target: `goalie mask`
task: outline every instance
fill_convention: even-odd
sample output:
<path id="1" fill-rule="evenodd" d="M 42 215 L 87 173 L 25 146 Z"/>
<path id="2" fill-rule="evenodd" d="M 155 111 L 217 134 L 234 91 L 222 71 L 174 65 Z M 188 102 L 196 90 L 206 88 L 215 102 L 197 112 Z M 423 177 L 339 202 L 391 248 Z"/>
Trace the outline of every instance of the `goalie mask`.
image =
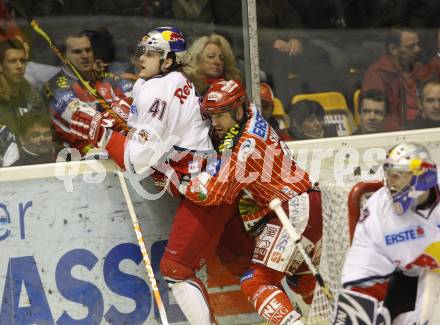
<path id="1" fill-rule="evenodd" d="M 417 198 L 423 193 L 437 185 L 437 171 L 436 166 L 432 160 L 426 148 L 422 145 L 414 143 L 402 143 L 390 149 L 387 154 L 383 167 L 385 174 L 385 184 L 389 191 L 393 201 L 393 206 L 398 214 L 403 214 L 409 209 L 415 207 Z"/>
<path id="2" fill-rule="evenodd" d="M 141 56 L 143 54 L 147 51 L 156 51 L 160 52 L 161 56 L 161 60 L 165 60 L 170 52 L 175 54 L 175 62 L 178 64 L 182 64 L 186 53 L 186 42 L 184 38 L 182 33 L 177 28 L 169 27 L 157 27 L 151 31 L 146 34 L 141 40 L 138 45 L 137 56 Z"/>

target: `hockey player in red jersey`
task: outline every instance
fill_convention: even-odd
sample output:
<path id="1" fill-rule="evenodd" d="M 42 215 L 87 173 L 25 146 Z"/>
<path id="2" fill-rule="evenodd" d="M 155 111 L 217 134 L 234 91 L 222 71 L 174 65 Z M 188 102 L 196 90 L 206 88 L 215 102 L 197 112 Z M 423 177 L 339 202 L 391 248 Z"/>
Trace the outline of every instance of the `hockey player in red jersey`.
<path id="1" fill-rule="evenodd" d="M 278 219 L 269 209 L 269 202 L 276 197 L 280 198 L 297 232 L 302 235 L 302 244 L 317 263 L 319 258 L 322 226 L 320 192 L 314 189 L 307 173 L 295 164 L 285 143 L 280 141 L 277 134 L 256 110 L 255 106 L 247 101 L 245 91 L 241 84 L 233 80 L 214 83 L 205 95 L 202 105 L 202 112 L 211 118 L 212 125 L 219 140 L 216 149 L 222 154 L 216 169 L 201 173 L 188 184 L 182 183 L 179 190 L 196 203 L 209 206 L 233 203 L 236 199 L 244 193 L 244 200 L 254 200 L 254 206 L 242 215 L 246 229 L 256 236 L 256 243 L 251 266 L 241 277 L 241 290 L 254 306 L 259 315 L 271 324 L 302 324 L 300 315 L 295 309 L 279 283 L 286 274 L 295 276 L 297 282 L 293 290 L 302 295 L 306 303 L 311 303 L 315 282 L 301 256 Z"/>
<path id="2" fill-rule="evenodd" d="M 179 195 L 175 186 L 180 179 L 204 170 L 207 160 L 203 155 L 211 153 L 216 156 L 210 137 L 210 120 L 202 116 L 200 109 L 200 102 L 193 85 L 180 71 L 186 51 L 186 42 L 179 30 L 171 27 L 158 27 L 146 34 L 138 44 L 139 62 L 141 68 L 138 79 L 133 88 L 133 101 L 128 122 L 132 128 L 127 137 L 110 129 L 111 121 L 106 120 L 104 116 L 98 113 L 83 122 L 90 144 L 100 148 L 105 148 L 118 165 L 134 174 L 151 175 L 152 170 L 159 170 L 177 183 L 171 186 L 171 191 Z M 207 325 L 215 322 L 210 306 L 206 289 L 201 280 L 197 278 L 195 272 L 203 266 L 207 258 L 214 252 L 226 225 L 231 225 L 235 215 L 238 219 L 237 203 L 206 207 L 194 203 L 183 197 L 178 206 L 172 225 L 165 251 L 160 263 L 160 270 L 167 282 L 176 300 L 189 322 L 194 325 Z M 244 232 L 236 231 L 237 235 L 242 237 L 244 242 L 250 237 Z"/>
<path id="3" fill-rule="evenodd" d="M 358 324 L 359 319 L 369 317 L 372 324 L 388 324 L 391 318 L 394 324 L 419 324 L 421 312 L 419 303 L 424 281 L 419 281 L 428 269 L 440 271 L 440 195 L 437 178 L 437 169 L 426 148 L 419 144 L 406 142 L 395 146 L 389 150 L 383 165 L 385 176 L 385 185 L 373 194 L 367 202 L 356 227 L 352 245 L 348 252 L 342 272 L 342 285 L 347 290 L 342 290 L 335 310 L 334 323 L 347 325 Z M 340 315 L 344 315 L 345 322 L 341 321 Z M 363 310 L 353 306 L 362 306 Z"/>
<path id="4" fill-rule="evenodd" d="M 88 145 L 88 129 L 83 127 L 83 122 L 92 118 L 95 114 L 103 109 L 98 103 L 95 95 L 91 94 L 69 68 L 65 67 L 45 84 L 44 98 L 48 107 L 57 137 L 64 145 L 78 149 L 84 155 L 91 149 Z M 96 72 L 93 67 L 95 60 L 91 42 L 86 33 L 82 32 L 78 34 L 73 34 L 66 37 L 64 47 L 64 54 L 72 63 L 81 75 L 97 92 L 108 104 L 111 108 L 123 121 L 127 122 L 131 99 L 127 95 L 131 90 L 131 84 L 109 72 Z"/>

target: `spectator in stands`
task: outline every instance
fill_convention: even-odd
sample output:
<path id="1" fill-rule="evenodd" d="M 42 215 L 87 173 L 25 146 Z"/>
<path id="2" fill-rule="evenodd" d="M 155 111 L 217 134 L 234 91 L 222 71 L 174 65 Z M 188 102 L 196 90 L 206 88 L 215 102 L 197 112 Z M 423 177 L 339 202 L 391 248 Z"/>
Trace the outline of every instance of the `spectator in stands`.
<path id="1" fill-rule="evenodd" d="M 433 81 L 429 81 L 423 86 L 421 94 L 421 109 L 418 113 L 416 119 L 410 123 L 408 128 L 413 129 L 440 127 L 440 82 L 438 79 Z"/>
<path id="2" fill-rule="evenodd" d="M 82 30 L 80 33 L 86 35 L 89 39 L 91 43 L 94 56 L 95 60 L 95 67 L 94 67 L 96 71 L 107 71 L 110 65 L 115 59 L 115 42 L 113 37 L 110 33 L 106 27 L 102 27 L 100 28 L 90 28 Z"/>
<path id="3" fill-rule="evenodd" d="M 223 36 L 213 33 L 207 36 L 203 36 L 195 40 L 189 50 L 189 63 L 185 68 L 184 72 L 193 83 L 200 94 L 202 95 L 206 92 L 210 85 L 219 80 L 225 79 L 226 80 L 241 80 L 240 73 L 237 67 L 234 54 L 228 41 Z"/>
<path id="4" fill-rule="evenodd" d="M 124 62 L 117 62 L 115 59 L 116 45 L 113 37 L 106 27 L 99 28 L 89 28 L 82 31 L 79 33 L 85 35 L 90 39 L 95 60 L 94 67 L 95 72 L 106 73 L 110 72 L 120 77 L 119 85 L 127 96 L 132 97 L 132 89 L 134 84 L 134 80 L 122 78 L 122 75 L 129 66 L 129 64 Z"/>
<path id="5" fill-rule="evenodd" d="M 271 126 L 277 131 L 284 128 L 286 124 L 284 120 L 275 118 L 273 115 L 274 109 L 274 96 L 271 87 L 266 83 L 260 83 L 260 89 L 261 105 L 262 115 L 266 121 L 268 121 Z"/>
<path id="6" fill-rule="evenodd" d="M 10 166 L 19 159 L 19 153 L 15 135 L 6 125 L 0 125 L 0 167 L 6 167 Z"/>
<path id="7" fill-rule="evenodd" d="M 435 53 L 429 63 L 428 66 L 433 77 L 435 77 L 439 78 L 440 76 L 440 28 L 437 29 L 436 45 L 436 49 Z"/>
<path id="8" fill-rule="evenodd" d="M 0 124 L 6 125 L 17 136 L 19 122 L 24 115 L 32 111 L 38 111 L 40 114 L 47 115 L 47 110 L 41 97 L 24 78 L 26 62 L 26 51 L 23 43 L 15 39 L 11 39 L 0 42 Z"/>
<path id="9" fill-rule="evenodd" d="M 48 115 L 42 115 L 35 112 L 30 113 L 25 115 L 20 122 L 19 129 L 18 143 L 19 149 L 19 158 L 13 165 L 17 166 L 21 165 L 25 165 L 47 163 L 55 162 L 55 152 L 53 144 L 52 132 Z"/>
<path id="10" fill-rule="evenodd" d="M 359 97 L 359 106 L 361 118 L 361 127 L 352 134 L 357 135 L 373 133 L 377 133 L 386 131 L 384 128 L 384 123 L 386 115 L 388 111 L 388 102 L 383 92 L 379 90 L 375 89 L 370 89 L 364 92 L 366 93 L 361 93 Z"/>
<path id="11" fill-rule="evenodd" d="M 336 125 L 325 125 L 324 121 L 325 111 L 319 102 L 310 100 L 301 100 L 290 106 L 288 112 L 290 122 L 286 134 L 282 134 L 281 138 L 286 141 L 291 140 L 298 140 L 315 139 L 327 137 L 333 137 L 337 136 L 337 132 Z"/>
<path id="12" fill-rule="evenodd" d="M 0 42 L 6 41 L 10 39 L 17 38 L 17 37 L 24 41 L 25 37 L 22 31 L 15 21 L 15 14 L 13 10 L 11 10 L 11 3 L 6 3 L 6 1 L 0 0 Z"/>
<path id="13" fill-rule="evenodd" d="M 39 91 L 45 82 L 58 72 L 61 68 L 57 67 L 30 61 L 30 50 L 29 41 L 16 23 L 14 19 L 15 14 L 9 10 L 8 6 L 6 6 L 2 0 L 0 0 L 0 42 L 12 39 L 22 43 L 25 50 L 27 63 L 25 69 L 24 77 L 32 86 L 35 90 Z M 28 11 L 34 13 L 32 10 L 33 6 L 41 6 L 41 11 L 46 11 L 50 6 L 60 4 L 60 0 L 46 0 L 42 1 L 27 2 L 24 6 Z"/>
<path id="14" fill-rule="evenodd" d="M 45 98 L 51 114 L 57 137 L 67 145 L 75 147 L 84 155 L 90 148 L 88 145 L 88 140 L 81 137 L 77 129 L 82 125 L 84 115 L 94 115 L 98 111 L 103 111 L 102 107 L 98 102 L 96 97 L 89 92 L 72 72 L 66 66 L 59 73 L 49 80 L 45 87 Z M 96 72 L 94 69 L 95 60 L 91 42 L 85 33 L 68 34 L 63 45 L 62 50 L 85 80 L 91 84 L 106 101 L 110 105 L 112 110 L 123 120 L 127 121 L 128 117 L 130 98 L 128 98 L 124 92 L 124 86 L 120 78 L 109 72 Z"/>
<path id="15" fill-rule="evenodd" d="M 407 27 L 396 27 L 389 31 L 386 40 L 386 53 L 377 61 L 370 66 L 366 72 L 363 80 L 362 87 L 363 92 L 373 88 L 383 91 L 390 103 L 390 112 L 385 120 L 385 129 L 390 131 L 403 129 L 408 121 L 414 120 L 419 109 L 417 95 L 417 83 L 424 79 L 421 75 L 423 70 L 422 65 L 417 62 L 421 52 L 419 44 L 419 38 L 417 32 Z"/>

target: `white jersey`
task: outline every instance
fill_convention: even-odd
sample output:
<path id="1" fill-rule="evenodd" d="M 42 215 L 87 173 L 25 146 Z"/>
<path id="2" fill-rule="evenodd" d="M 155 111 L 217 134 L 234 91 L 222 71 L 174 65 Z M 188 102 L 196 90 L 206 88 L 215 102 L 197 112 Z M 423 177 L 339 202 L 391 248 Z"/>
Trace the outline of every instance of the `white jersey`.
<path id="1" fill-rule="evenodd" d="M 210 126 L 210 119 L 203 118 L 200 109 L 200 99 L 196 94 L 194 85 L 180 72 L 171 72 L 164 76 L 157 76 L 149 80 L 137 79 L 133 89 L 133 102 L 128 122 L 129 126 L 134 128 L 130 136 L 130 140 L 126 146 L 125 154 L 126 166 L 131 166 L 136 172 L 141 173 L 153 166 L 173 147 L 178 150 L 205 151 L 214 150 L 209 136 Z"/>
<path id="2" fill-rule="evenodd" d="M 353 242 L 345 261 L 343 269 L 342 280 L 342 285 L 359 285 L 368 287 L 370 283 L 380 279 L 384 280 L 397 269 L 403 270 L 406 275 L 419 276 L 424 267 L 440 271 L 440 205 L 438 199 L 430 209 L 413 211 L 409 210 L 402 215 L 398 215 L 394 210 L 389 192 L 384 186 L 371 196 L 366 205 L 356 229 Z"/>

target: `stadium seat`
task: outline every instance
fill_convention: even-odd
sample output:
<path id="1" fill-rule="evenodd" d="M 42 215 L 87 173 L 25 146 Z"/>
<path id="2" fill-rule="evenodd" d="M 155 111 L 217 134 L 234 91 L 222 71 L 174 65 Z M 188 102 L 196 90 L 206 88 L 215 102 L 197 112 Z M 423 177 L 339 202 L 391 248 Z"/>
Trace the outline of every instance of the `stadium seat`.
<path id="1" fill-rule="evenodd" d="M 275 97 L 273 99 L 274 108 L 273 113 L 274 116 L 279 117 L 285 116 L 286 114 L 284 109 L 281 100 Z"/>
<path id="2" fill-rule="evenodd" d="M 279 99 L 275 97 L 273 99 L 274 108 L 273 113 L 273 117 L 278 121 L 280 129 L 284 129 L 288 127 L 289 123 L 289 119 L 285 111 L 282 103 L 280 99 Z"/>
<path id="3" fill-rule="evenodd" d="M 292 104 L 293 104 L 301 100 L 313 100 L 319 102 L 323 107 L 325 111 L 325 119 L 324 121 L 326 125 L 330 125 L 334 124 L 338 126 L 337 127 L 338 136 L 344 136 L 351 135 L 355 127 L 354 125 L 353 116 L 348 107 L 346 100 L 342 93 L 338 92 L 325 92 L 321 93 L 302 94 L 297 95 L 292 98 Z"/>
<path id="4" fill-rule="evenodd" d="M 358 125 L 356 126 L 360 126 L 361 122 L 360 119 L 359 104 L 358 100 L 359 102 L 360 89 L 358 89 L 354 92 L 353 97 L 354 117 L 355 123 Z"/>

